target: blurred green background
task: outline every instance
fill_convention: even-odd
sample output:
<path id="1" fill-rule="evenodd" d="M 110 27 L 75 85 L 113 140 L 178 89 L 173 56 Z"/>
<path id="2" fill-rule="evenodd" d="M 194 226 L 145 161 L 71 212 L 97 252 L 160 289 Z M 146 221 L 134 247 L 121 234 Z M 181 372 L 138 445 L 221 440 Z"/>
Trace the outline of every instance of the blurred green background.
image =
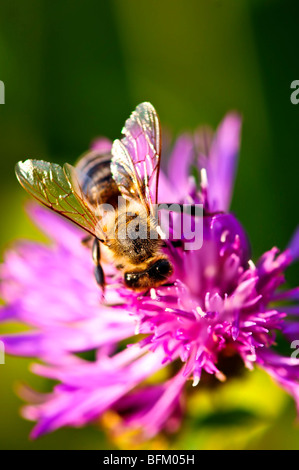
<path id="1" fill-rule="evenodd" d="M 22 1 L 0 0 L 0 78 L 5 84 L 5 105 L 0 105 L 0 174 L 1 254 L 18 237 L 38 238 L 38 232 L 25 216 L 23 206 L 26 196 L 14 177 L 14 163 L 28 157 L 60 162 L 74 162 L 96 136 L 118 137 L 124 121 L 139 102 L 149 100 L 155 105 L 163 125 L 176 134 L 205 123 L 216 127 L 227 111 L 236 109 L 244 116 L 241 154 L 232 208 L 247 229 L 252 243 L 254 259 L 274 245 L 284 249 L 299 221 L 298 205 L 299 145 L 299 107 L 290 103 L 291 82 L 299 78 L 297 47 L 299 36 L 299 3 L 295 0 L 153 0 L 69 1 L 32 0 Z M 249 448 L 272 449 L 299 449 L 299 430 L 295 423 L 295 406 L 291 399 L 283 392 L 261 371 L 255 371 L 216 391 L 194 398 L 181 433 L 170 441 L 170 447 L 180 449 L 238 449 Z M 20 400 L 15 393 L 16 383 L 24 382 L 39 386 L 41 381 L 28 372 L 29 360 L 7 357 L 5 365 L 0 366 L 0 449 L 8 449 L 111 448 L 115 446 L 96 428 L 60 430 L 35 442 L 27 440 L 32 425 L 19 417 Z M 288 275 L 289 284 L 295 285 L 299 278 L 299 266 L 293 266 Z M 151 444 L 163 447 L 164 442 Z"/>

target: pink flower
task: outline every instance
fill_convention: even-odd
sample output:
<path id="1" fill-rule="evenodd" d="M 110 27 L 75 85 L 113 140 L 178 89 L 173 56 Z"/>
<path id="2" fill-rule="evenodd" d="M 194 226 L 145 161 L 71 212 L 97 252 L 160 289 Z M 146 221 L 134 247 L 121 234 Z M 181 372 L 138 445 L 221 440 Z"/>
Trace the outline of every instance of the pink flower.
<path id="1" fill-rule="evenodd" d="M 224 119 L 213 139 L 208 134 L 184 135 L 176 141 L 166 173 L 161 173 L 159 190 L 160 200 L 167 202 L 202 202 L 205 212 L 203 219 L 203 244 L 200 249 L 186 251 L 169 243 L 166 249 L 174 267 L 173 283 L 156 288 L 143 295 L 127 290 L 114 266 L 106 264 L 104 268 L 107 280 L 107 290 L 104 303 L 94 279 L 91 256 L 81 242 L 84 235 L 80 230 L 45 209 L 30 207 L 30 216 L 52 241 L 52 245 L 21 242 L 6 254 L 1 270 L 1 295 L 6 304 L 1 309 L 1 321 L 20 321 L 31 328 L 26 332 L 1 336 L 7 353 L 37 358 L 43 362 L 32 366 L 33 373 L 58 381 L 50 394 L 26 393 L 32 402 L 23 408 L 23 416 L 37 422 L 32 432 L 33 438 L 64 426 L 83 426 L 95 420 L 110 408 L 123 417 L 123 426 L 140 428 L 146 438 L 151 437 L 164 428 L 178 430 L 184 411 L 184 392 L 186 381 L 190 379 L 196 387 L 204 374 L 213 375 L 221 381 L 234 372 L 230 358 L 238 358 L 246 368 L 263 367 L 299 404 L 299 359 L 279 355 L 273 348 L 276 332 L 282 332 L 291 342 L 299 331 L 298 323 L 293 322 L 293 314 L 298 312 L 298 289 L 282 291 L 285 270 L 299 256 L 299 234 L 295 236 L 289 247 L 281 253 L 275 248 L 266 253 L 254 264 L 250 257 L 250 247 L 246 233 L 234 215 L 228 212 L 231 199 L 239 148 L 240 118 L 233 113 Z M 147 379 L 164 367 L 167 378 L 164 382 L 147 384 Z M 190 170 L 194 163 L 201 178 L 200 189 Z M 93 352 L 95 356 L 92 361 L 80 357 L 80 352 Z M 93 144 L 110 148 L 108 140 L 100 140 Z M 276 306 L 281 299 L 291 302 L 287 307 Z"/>

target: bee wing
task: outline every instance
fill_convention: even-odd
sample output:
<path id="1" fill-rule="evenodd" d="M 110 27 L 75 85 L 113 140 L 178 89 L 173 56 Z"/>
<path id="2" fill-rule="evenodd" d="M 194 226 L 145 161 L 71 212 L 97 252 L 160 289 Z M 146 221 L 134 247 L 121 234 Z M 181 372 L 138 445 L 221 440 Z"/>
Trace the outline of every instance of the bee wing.
<path id="1" fill-rule="evenodd" d="M 38 200 L 42 204 L 73 222 L 94 236 L 105 241 L 105 235 L 101 225 L 101 219 L 95 215 L 85 198 L 79 183 L 75 168 L 66 163 L 62 168 L 60 165 L 39 160 L 31 160 L 29 159 L 23 162 L 18 162 L 16 166 L 16 175 L 20 183 L 26 191 Z"/>
<path id="2" fill-rule="evenodd" d="M 125 136 L 120 140 L 114 140 L 112 148 L 111 172 L 122 194 L 126 198 L 139 198 L 149 212 L 154 213 L 153 204 L 156 204 L 158 199 L 158 182 L 160 163 L 161 146 L 160 133 L 160 124 L 158 116 L 153 106 L 149 102 L 145 102 L 138 105 L 126 122 L 122 131 Z"/>

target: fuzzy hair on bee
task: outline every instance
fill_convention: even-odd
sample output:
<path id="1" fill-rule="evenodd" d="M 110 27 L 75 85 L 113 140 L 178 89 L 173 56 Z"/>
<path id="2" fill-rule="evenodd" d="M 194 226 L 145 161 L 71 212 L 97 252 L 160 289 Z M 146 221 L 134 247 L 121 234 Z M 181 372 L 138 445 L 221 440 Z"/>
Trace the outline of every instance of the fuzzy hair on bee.
<path id="1" fill-rule="evenodd" d="M 134 201 L 132 202 L 125 201 L 115 213 L 115 218 L 110 218 L 105 227 L 108 240 L 105 245 L 109 250 L 116 267 L 124 273 L 124 278 L 126 286 L 138 290 L 146 289 L 160 285 L 172 274 L 172 267 L 169 261 L 162 251 L 163 241 L 157 230 L 158 226 L 156 218 L 148 214 L 140 203 Z"/>

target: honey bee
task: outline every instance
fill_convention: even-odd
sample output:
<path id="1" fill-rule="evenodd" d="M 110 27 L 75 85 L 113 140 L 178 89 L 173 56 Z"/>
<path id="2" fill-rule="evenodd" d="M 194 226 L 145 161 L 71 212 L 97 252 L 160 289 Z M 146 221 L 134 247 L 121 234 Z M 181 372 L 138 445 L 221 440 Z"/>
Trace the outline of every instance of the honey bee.
<path id="1" fill-rule="evenodd" d="M 63 166 L 39 160 L 27 160 L 16 164 L 16 175 L 21 185 L 42 204 L 70 220 L 85 230 L 93 240 L 92 254 L 95 265 L 95 275 L 97 283 L 104 289 L 105 285 L 105 277 L 101 262 L 101 246 L 109 253 L 115 264 L 116 268 L 122 272 L 125 286 L 136 291 L 141 291 L 164 284 L 174 271 L 168 256 L 163 253 L 163 237 L 161 229 L 157 222 L 155 206 L 158 202 L 158 184 L 161 152 L 160 121 L 154 108 L 148 101 L 138 105 L 127 120 L 123 129 L 124 138 L 113 141 L 111 151 L 101 152 L 93 150 L 85 154 L 74 167 L 67 163 Z M 109 205 L 113 210 L 103 212 L 102 208 Z M 125 232 L 126 236 L 119 235 Z"/>

